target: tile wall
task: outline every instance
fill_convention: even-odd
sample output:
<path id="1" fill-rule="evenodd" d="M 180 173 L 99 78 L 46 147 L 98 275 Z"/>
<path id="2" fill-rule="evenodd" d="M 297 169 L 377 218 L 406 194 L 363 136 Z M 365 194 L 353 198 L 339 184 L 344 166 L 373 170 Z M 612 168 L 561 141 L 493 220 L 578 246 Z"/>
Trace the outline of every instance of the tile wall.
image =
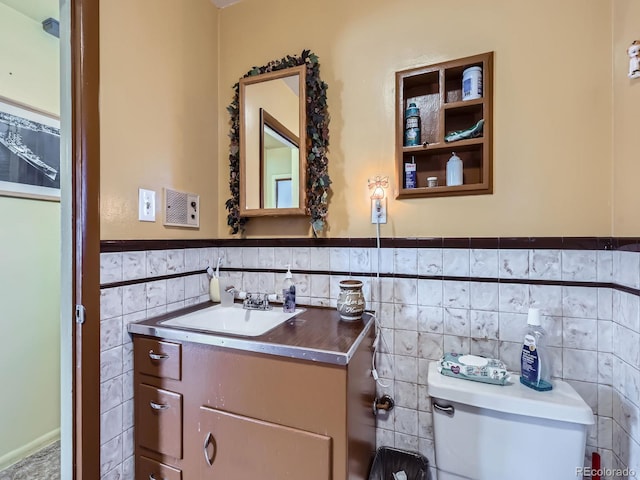
<path id="1" fill-rule="evenodd" d="M 580 393 L 596 414 L 596 424 L 588 433 L 587 455 L 594 451 L 601 453 L 603 466 L 610 468 L 631 468 L 640 472 L 640 252 L 593 250 L 431 248 L 357 248 L 329 247 L 217 247 L 101 253 L 101 343 L 102 479 L 133 479 L 133 362 L 131 338 L 126 330 L 127 324 L 208 300 L 208 282 L 204 269 L 219 257 L 223 258 L 223 275 L 229 283 L 246 291 L 274 292 L 282 283 L 287 264 L 292 266 L 299 304 L 335 306 L 339 281 L 351 276 L 363 279 L 369 307 L 377 311 L 384 339 L 378 359 L 381 385 L 378 392 L 392 394 L 397 407 L 385 417 L 378 416 L 377 444 L 422 452 L 435 464 L 430 401 L 426 393 L 427 365 L 448 350 L 501 358 L 512 369 L 519 370 L 519 354 L 528 306 L 540 307 L 548 336 L 554 375 L 569 382 Z M 177 274 L 185 276 L 156 279 Z"/>

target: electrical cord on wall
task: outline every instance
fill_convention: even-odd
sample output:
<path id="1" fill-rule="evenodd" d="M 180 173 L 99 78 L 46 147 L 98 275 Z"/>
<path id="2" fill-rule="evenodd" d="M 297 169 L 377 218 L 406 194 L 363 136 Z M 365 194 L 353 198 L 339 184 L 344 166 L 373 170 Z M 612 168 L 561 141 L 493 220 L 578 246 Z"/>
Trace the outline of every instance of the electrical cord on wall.
<path id="1" fill-rule="evenodd" d="M 382 334 L 382 328 L 379 320 L 378 315 L 374 314 L 375 339 L 373 344 L 372 367 L 372 375 L 377 384 L 384 388 L 388 388 L 391 386 L 382 382 L 377 371 L 376 360 L 381 340 L 383 342 L 387 351 L 389 351 L 389 347 Z M 377 262 L 376 276 L 377 288 L 377 294 L 378 304 L 381 305 L 381 288 L 380 273 L 381 253 L 380 230 L 380 224 L 379 220 L 380 216 L 380 211 L 378 211 L 378 222 L 376 222 L 376 240 Z M 394 365 L 393 356 L 391 356 L 391 368 L 392 378 L 394 378 Z"/>

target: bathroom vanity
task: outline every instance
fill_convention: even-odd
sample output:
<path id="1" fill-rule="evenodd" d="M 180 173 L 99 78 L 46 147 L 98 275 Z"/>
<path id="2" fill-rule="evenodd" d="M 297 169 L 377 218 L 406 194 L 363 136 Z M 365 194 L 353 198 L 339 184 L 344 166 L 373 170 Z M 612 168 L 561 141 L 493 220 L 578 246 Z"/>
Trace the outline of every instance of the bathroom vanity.
<path id="1" fill-rule="evenodd" d="M 375 422 L 372 410 L 376 386 L 371 375 L 372 346 L 374 335 L 373 318 L 366 314 L 360 322 L 341 322 L 335 309 L 309 308 L 292 319 L 257 337 L 225 335 L 163 325 L 164 320 L 202 308 L 192 308 L 130 325 L 134 347 L 136 478 L 146 480 L 235 479 L 288 480 L 347 480 L 366 479 L 375 450 Z"/>

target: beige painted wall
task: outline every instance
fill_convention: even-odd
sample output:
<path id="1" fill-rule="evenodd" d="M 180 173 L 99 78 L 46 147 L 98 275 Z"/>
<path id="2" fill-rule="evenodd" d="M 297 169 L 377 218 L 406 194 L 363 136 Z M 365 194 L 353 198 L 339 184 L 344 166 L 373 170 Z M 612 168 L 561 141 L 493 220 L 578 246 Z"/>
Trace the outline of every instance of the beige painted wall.
<path id="1" fill-rule="evenodd" d="M 101 53 L 101 239 L 211 238 L 216 236 L 218 228 L 217 157 L 219 152 L 217 134 L 218 130 L 217 75 L 218 56 L 217 23 L 218 11 L 210 0 L 109 0 L 100 3 Z M 200 229 L 164 228 L 162 192 L 164 187 L 201 195 Z M 138 222 L 138 187 L 156 191 L 157 212 L 155 222 Z"/>
<path id="2" fill-rule="evenodd" d="M 640 125 L 640 79 L 629 79 L 627 75 L 629 62 L 627 49 L 635 39 L 640 41 L 640 27 L 637 22 L 640 17 L 640 3 L 636 0 L 614 0 L 613 5 L 613 70 L 614 98 L 613 123 L 614 127 L 613 144 L 614 165 L 613 176 L 613 236 L 636 236 L 640 235 L 639 192 L 640 170 L 638 132 Z"/>
<path id="3" fill-rule="evenodd" d="M 0 331 L 4 340 L 0 355 L 0 383 L 3 393 L 0 397 L 0 470 L 58 437 L 60 424 L 60 203 L 0 196 L 0 216 L 2 223 L 0 230 Z M 42 25 L 0 3 L 0 63 L 2 70 L 0 77 L 0 95 L 40 109 L 55 113 L 59 112 L 59 41 L 42 30 Z"/>
<path id="4" fill-rule="evenodd" d="M 232 99 L 232 85 L 254 65 L 265 65 L 268 61 L 309 48 L 320 57 L 322 78 L 329 84 L 328 97 L 330 116 L 330 175 L 334 183 L 328 219 L 330 237 L 367 237 L 376 234 L 370 222 L 367 178 L 378 174 L 394 176 L 394 71 L 494 50 L 494 195 L 465 197 L 399 200 L 389 191 L 389 224 L 382 226 L 382 236 L 561 236 L 606 235 L 611 234 L 612 110 L 611 49 L 611 3 L 599 0 L 580 0 L 524 2 L 509 0 L 486 2 L 463 0 L 458 2 L 409 0 L 400 3 L 383 0 L 330 0 L 319 2 L 288 0 L 245 0 L 220 11 L 220 106 L 228 105 Z M 220 107 L 218 209 L 220 237 L 229 236 L 224 203 L 228 197 L 228 112 Z M 247 236 L 308 236 L 308 220 L 291 221 L 276 219 L 251 219 Z"/>

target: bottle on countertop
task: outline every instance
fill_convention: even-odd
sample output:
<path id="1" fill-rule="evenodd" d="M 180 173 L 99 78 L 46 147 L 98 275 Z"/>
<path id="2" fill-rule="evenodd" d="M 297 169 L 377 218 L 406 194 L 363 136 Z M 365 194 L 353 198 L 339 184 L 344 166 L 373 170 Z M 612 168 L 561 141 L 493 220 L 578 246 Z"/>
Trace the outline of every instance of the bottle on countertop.
<path id="1" fill-rule="evenodd" d="M 289 267 L 291 266 L 287 265 L 288 269 L 286 273 L 282 291 L 283 301 L 283 311 L 287 313 L 291 313 L 295 312 L 296 306 L 296 288 L 292 278 L 292 274 Z"/>
<path id="2" fill-rule="evenodd" d="M 547 391 L 553 389 L 550 379 L 550 370 L 549 359 L 545 347 L 545 339 L 546 333 L 540 322 L 540 311 L 536 308 L 530 308 L 528 312 L 527 328 L 525 333 L 521 355 L 521 371 L 520 382 L 524 385 L 538 391 Z"/>

